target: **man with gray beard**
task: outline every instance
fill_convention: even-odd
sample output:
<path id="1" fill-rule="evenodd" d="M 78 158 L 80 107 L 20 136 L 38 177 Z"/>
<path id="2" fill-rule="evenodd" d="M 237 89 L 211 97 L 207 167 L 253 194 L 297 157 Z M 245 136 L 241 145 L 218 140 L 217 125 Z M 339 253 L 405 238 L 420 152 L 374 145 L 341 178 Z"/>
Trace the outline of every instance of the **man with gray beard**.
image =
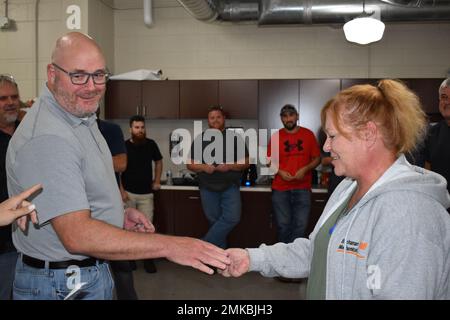
<path id="1" fill-rule="evenodd" d="M 6 200 L 8 196 L 5 162 L 7 149 L 10 139 L 18 125 L 18 117 L 20 102 L 20 98 L 17 84 L 12 76 L 8 75 L 0 75 L 0 202 Z M 11 298 L 12 286 L 14 278 L 14 274 L 17 257 L 17 252 L 13 245 L 11 237 L 11 225 L 0 227 L 0 300 L 8 300 Z"/>

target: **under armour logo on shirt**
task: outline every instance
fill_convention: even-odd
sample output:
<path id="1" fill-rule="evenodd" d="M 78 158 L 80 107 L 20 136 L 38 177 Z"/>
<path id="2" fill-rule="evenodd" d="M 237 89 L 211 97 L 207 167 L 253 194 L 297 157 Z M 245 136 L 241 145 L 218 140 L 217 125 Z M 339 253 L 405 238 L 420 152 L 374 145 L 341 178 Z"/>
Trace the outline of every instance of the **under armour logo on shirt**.
<path id="1" fill-rule="evenodd" d="M 302 145 L 303 143 L 303 141 L 299 139 L 295 144 L 290 144 L 288 140 L 287 139 L 284 143 L 285 148 L 284 149 L 285 152 L 290 152 L 296 148 L 297 148 L 298 151 L 302 151 L 304 149 Z"/>

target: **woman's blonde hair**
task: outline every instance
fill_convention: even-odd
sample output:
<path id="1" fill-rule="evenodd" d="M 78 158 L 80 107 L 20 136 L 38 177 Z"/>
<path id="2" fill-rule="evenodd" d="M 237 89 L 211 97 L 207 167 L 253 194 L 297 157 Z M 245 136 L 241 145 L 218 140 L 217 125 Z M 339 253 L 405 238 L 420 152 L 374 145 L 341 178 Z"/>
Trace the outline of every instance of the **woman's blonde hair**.
<path id="1" fill-rule="evenodd" d="M 348 137 L 348 135 L 343 129 L 343 125 L 353 128 L 356 132 L 361 131 L 369 121 L 375 122 L 382 135 L 384 144 L 387 149 L 394 151 L 397 155 L 401 153 L 411 153 L 422 141 L 426 132 L 426 117 L 421 107 L 420 101 L 416 94 L 411 91 L 405 84 L 398 80 L 385 79 L 379 81 L 377 86 L 367 84 L 363 85 L 356 85 L 341 91 L 325 105 L 321 112 L 322 127 L 325 127 L 325 123 L 328 111 L 338 132 Z"/>

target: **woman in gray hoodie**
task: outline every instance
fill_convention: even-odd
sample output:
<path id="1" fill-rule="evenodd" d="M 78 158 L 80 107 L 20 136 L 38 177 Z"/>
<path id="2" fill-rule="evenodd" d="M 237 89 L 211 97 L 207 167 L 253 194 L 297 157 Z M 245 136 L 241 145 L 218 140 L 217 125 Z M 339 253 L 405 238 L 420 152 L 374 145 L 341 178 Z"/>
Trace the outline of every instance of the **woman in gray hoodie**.
<path id="1" fill-rule="evenodd" d="M 377 86 L 367 85 L 357 85 L 340 92 L 324 107 L 321 114 L 323 127 L 327 136 L 323 151 L 330 152 L 335 172 L 338 176 L 346 176 L 331 196 L 320 219 L 308 239 L 299 238 L 288 244 L 278 243 L 271 246 L 262 245 L 256 249 L 228 249 L 232 264 L 221 272 L 224 276 L 239 276 L 249 271 L 259 271 L 262 275 L 270 277 L 308 278 L 307 299 L 450 299 L 450 217 L 446 210 L 450 205 L 450 197 L 446 187 L 447 182 L 442 176 L 412 165 L 405 158 L 404 153 L 411 152 L 424 136 L 426 121 L 418 97 L 402 83 L 392 80 L 381 80 Z"/>

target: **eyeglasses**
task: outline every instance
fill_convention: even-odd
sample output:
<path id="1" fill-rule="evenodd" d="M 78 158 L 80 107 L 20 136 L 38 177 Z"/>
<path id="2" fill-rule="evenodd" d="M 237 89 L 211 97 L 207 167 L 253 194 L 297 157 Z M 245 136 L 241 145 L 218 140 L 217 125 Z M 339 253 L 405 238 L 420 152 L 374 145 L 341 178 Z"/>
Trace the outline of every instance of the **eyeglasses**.
<path id="1" fill-rule="evenodd" d="M 53 66 L 61 71 L 65 73 L 70 77 L 72 84 L 77 85 L 84 85 L 88 83 L 90 77 L 92 77 L 94 84 L 101 85 L 105 84 L 108 81 L 110 74 L 108 71 L 97 71 L 93 73 L 81 72 L 69 72 L 65 70 L 61 67 L 54 63 L 52 63 Z"/>

